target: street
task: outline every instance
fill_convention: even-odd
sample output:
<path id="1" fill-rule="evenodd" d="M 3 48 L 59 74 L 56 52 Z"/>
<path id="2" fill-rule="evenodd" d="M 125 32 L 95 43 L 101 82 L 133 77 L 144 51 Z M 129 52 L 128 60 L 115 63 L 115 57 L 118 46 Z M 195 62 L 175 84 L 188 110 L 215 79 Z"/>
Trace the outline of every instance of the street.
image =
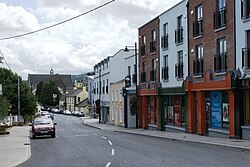
<path id="1" fill-rule="evenodd" d="M 55 122 L 57 122 L 56 132 L 57 130 L 56 138 L 44 137 L 39 137 L 36 139 L 31 139 L 31 158 L 18 167 L 45 167 L 56 167 L 60 166 L 87 167 L 91 166 L 96 167 L 106 167 L 110 166 L 117 167 L 121 166 L 136 167 L 152 167 L 183 166 L 187 167 L 202 166 L 207 167 L 216 166 L 249 166 L 249 162 L 250 152 L 245 150 L 201 144 L 152 137 L 123 133 L 101 130 L 90 127 L 84 125 L 82 119 L 77 117 L 61 115 L 55 115 Z"/>

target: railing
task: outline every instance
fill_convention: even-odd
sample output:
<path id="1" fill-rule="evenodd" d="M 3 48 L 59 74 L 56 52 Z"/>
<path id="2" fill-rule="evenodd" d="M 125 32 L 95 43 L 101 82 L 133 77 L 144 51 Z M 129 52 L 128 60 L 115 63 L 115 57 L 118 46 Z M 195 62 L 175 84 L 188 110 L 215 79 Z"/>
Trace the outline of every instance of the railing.
<path id="1" fill-rule="evenodd" d="M 250 48 L 242 48 L 242 68 L 246 69 L 250 69 L 250 56 L 249 58 L 250 54 Z"/>
<path id="2" fill-rule="evenodd" d="M 242 19 L 246 19 L 250 18 L 250 0 L 242 0 L 241 3 L 241 17 Z"/>
<path id="3" fill-rule="evenodd" d="M 201 36 L 203 32 L 203 19 L 201 18 L 199 19 L 194 21 L 193 26 L 193 35 L 194 37 Z"/>
<path id="4" fill-rule="evenodd" d="M 141 74 L 141 82 L 144 83 L 146 82 L 146 71 L 142 71 Z"/>
<path id="5" fill-rule="evenodd" d="M 193 74 L 196 75 L 203 75 L 203 58 L 196 58 L 198 59 L 194 59 L 193 62 Z"/>
<path id="6" fill-rule="evenodd" d="M 226 72 L 226 67 L 227 69 L 226 64 L 226 52 L 222 53 L 221 53 L 214 56 L 214 69 L 216 73 L 222 72 Z"/>
<path id="7" fill-rule="evenodd" d="M 152 69 L 151 71 L 150 69 L 150 81 L 154 82 L 155 80 L 156 82 L 156 69 Z"/>
<path id="8" fill-rule="evenodd" d="M 168 48 L 168 35 L 166 34 L 167 35 L 163 35 L 161 38 L 161 47 L 164 49 Z"/>
<path id="9" fill-rule="evenodd" d="M 152 53 L 156 52 L 156 41 L 151 41 L 150 44 L 150 53 Z"/>
<path id="10" fill-rule="evenodd" d="M 175 77 L 178 78 L 183 78 L 183 63 L 179 63 L 175 64 Z"/>
<path id="11" fill-rule="evenodd" d="M 146 45 L 144 43 L 140 48 L 140 53 L 141 57 L 145 56 L 146 52 Z"/>
<path id="12" fill-rule="evenodd" d="M 164 80 L 168 80 L 169 76 L 169 71 L 168 73 L 169 69 L 166 65 L 165 67 L 162 67 L 162 79 Z"/>
<path id="13" fill-rule="evenodd" d="M 226 9 L 224 8 L 220 9 L 218 11 L 214 12 L 214 28 L 217 29 L 221 28 L 226 26 Z"/>
<path id="14" fill-rule="evenodd" d="M 180 27 L 176 29 L 175 32 L 175 43 L 178 44 L 183 42 L 183 27 Z"/>

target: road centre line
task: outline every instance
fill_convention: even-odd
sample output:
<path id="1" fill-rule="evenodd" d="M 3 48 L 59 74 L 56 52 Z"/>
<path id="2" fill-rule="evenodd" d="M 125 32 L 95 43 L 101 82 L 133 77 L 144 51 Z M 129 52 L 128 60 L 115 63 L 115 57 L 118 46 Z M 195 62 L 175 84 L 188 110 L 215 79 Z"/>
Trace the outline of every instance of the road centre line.
<path id="1" fill-rule="evenodd" d="M 111 162 L 108 162 L 105 167 L 109 167 L 111 164 Z"/>
<path id="2" fill-rule="evenodd" d="M 111 155 L 113 156 L 115 153 L 114 154 L 114 149 L 112 149 Z"/>
<path id="3" fill-rule="evenodd" d="M 112 146 L 112 142 L 110 141 L 108 141 L 111 146 Z"/>
<path id="4" fill-rule="evenodd" d="M 98 134 L 94 133 L 92 133 L 93 135 L 98 136 Z"/>
<path id="5" fill-rule="evenodd" d="M 103 136 L 101 136 L 102 138 L 106 140 L 107 138 Z"/>

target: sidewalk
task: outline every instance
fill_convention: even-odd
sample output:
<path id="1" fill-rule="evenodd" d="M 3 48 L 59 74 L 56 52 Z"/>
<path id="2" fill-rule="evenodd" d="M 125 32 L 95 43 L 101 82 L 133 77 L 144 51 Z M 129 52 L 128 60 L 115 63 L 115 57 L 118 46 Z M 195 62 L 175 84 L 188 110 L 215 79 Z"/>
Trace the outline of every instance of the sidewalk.
<path id="1" fill-rule="evenodd" d="M 25 161 L 30 157 L 31 153 L 30 142 L 29 135 L 29 131 L 30 127 L 28 126 L 14 126 L 7 130 L 10 131 L 10 134 L 6 135 L 0 135 L 0 166 L 3 167 L 13 167 L 18 165 Z"/>
<path id="2" fill-rule="evenodd" d="M 214 145 L 229 147 L 233 147 L 234 148 L 250 150 L 250 140 L 246 140 L 230 139 L 211 137 L 205 136 L 201 136 L 196 134 L 184 133 L 165 132 L 163 131 L 155 131 L 140 129 L 129 129 L 122 127 L 112 125 L 104 124 L 99 124 L 98 119 L 95 119 L 87 117 L 83 117 L 84 124 L 93 127 L 100 129 L 105 130 L 120 132 L 133 134 L 149 136 L 157 137 L 175 140 L 179 140 L 181 141 L 198 143 Z"/>

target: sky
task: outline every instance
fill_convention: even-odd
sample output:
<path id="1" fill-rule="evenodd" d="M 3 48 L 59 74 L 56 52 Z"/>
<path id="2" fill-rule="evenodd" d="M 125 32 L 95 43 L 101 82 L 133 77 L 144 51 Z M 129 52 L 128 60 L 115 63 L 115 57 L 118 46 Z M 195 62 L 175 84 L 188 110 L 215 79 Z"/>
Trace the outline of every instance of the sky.
<path id="1" fill-rule="evenodd" d="M 38 30 L 79 15 L 108 2 L 111 2 L 107 5 L 99 9 L 70 21 L 46 30 L 22 37 L 4 40 L 0 40 L 0 49 L 5 59 L 6 63 L 0 65 L 0 67 L 8 68 L 8 65 L 11 70 L 19 75 L 25 80 L 28 78 L 28 74 L 49 74 L 51 67 L 57 74 L 70 74 L 75 75 L 93 71 L 93 66 L 102 60 L 113 55 L 118 51 L 125 48 L 126 45 L 131 46 L 138 41 L 138 29 L 145 24 L 182 0 L 117 0 L 113 1 L 107 0 L 0 0 L 0 39 L 14 36 Z"/>

